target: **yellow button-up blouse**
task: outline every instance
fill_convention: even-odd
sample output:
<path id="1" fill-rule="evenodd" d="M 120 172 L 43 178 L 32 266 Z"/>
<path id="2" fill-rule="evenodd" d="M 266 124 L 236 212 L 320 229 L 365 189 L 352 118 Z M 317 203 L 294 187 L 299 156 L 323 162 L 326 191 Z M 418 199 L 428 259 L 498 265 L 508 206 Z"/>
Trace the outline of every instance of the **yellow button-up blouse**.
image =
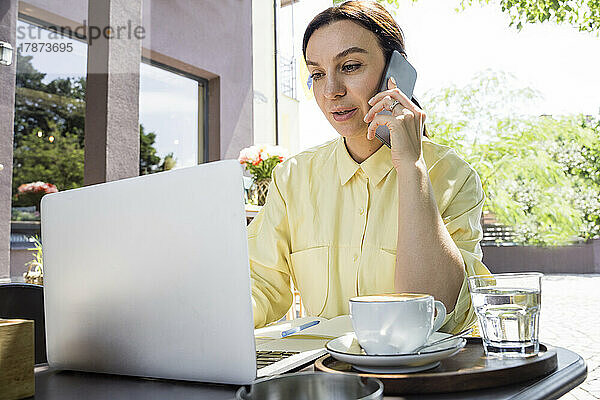
<path id="1" fill-rule="evenodd" d="M 248 239 L 255 327 L 260 327 L 281 318 L 291 306 L 290 276 L 299 291 L 308 314 L 328 318 L 349 313 L 349 300 L 352 296 L 394 292 L 395 262 L 397 256 L 398 193 L 397 174 L 391 162 L 391 151 L 385 145 L 359 165 L 353 160 L 346 149 L 344 139 L 340 137 L 290 158 L 275 168 L 265 205 L 248 227 Z M 455 332 L 473 323 L 475 318 L 466 281 L 466 276 L 489 273 L 481 261 L 482 253 L 479 243 L 482 237 L 480 218 L 485 197 L 478 174 L 449 147 L 436 144 L 424 137 L 423 153 L 439 211 L 447 229 L 462 254 L 465 267 L 465 277 L 454 310 L 448 314 L 442 328 L 445 332 Z"/>

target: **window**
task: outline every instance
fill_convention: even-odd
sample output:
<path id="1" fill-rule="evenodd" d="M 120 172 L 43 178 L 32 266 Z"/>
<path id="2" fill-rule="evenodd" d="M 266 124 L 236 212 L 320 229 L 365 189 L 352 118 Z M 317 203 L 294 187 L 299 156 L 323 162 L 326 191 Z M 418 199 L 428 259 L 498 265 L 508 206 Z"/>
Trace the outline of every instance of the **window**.
<path id="1" fill-rule="evenodd" d="M 12 192 L 13 196 L 12 221 L 39 220 L 39 203 L 42 195 L 50 191 L 72 189 L 83 185 L 85 98 L 85 80 L 87 64 L 87 44 L 46 28 L 41 23 L 20 19 L 17 26 L 16 69 L 13 174 Z"/>
<path id="2" fill-rule="evenodd" d="M 289 59 L 283 56 L 280 56 L 281 85 L 282 92 L 290 98 L 297 99 L 296 88 L 296 63 L 295 59 Z"/>
<path id="3" fill-rule="evenodd" d="M 140 130 L 141 136 L 140 159 L 140 174 L 146 174 L 176 168 L 192 166 L 204 162 L 207 158 L 207 149 L 205 137 L 206 128 L 207 82 L 200 78 L 194 77 L 158 63 L 144 59 L 140 66 Z"/>

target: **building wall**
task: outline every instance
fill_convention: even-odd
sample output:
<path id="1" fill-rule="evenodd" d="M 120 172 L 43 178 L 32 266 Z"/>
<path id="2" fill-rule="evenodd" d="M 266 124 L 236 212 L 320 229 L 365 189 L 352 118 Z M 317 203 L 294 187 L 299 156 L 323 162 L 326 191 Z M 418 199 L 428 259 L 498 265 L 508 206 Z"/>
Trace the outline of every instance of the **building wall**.
<path id="1" fill-rule="evenodd" d="M 87 0 L 29 0 L 25 1 L 18 1 L 19 5 L 19 13 L 21 13 L 36 17 L 43 21 L 50 22 L 62 26 L 77 26 L 82 25 L 88 19 L 88 4 Z"/>
<path id="2" fill-rule="evenodd" d="M 299 101 L 297 100 L 282 94 L 279 98 L 279 144 L 287 149 L 290 153 L 290 155 L 296 154 L 302 150 L 300 147 L 299 118 Z"/>
<path id="3" fill-rule="evenodd" d="M 277 1 L 282 6 L 278 8 L 277 19 L 277 32 L 279 73 L 278 82 L 279 87 L 278 102 L 278 144 L 287 149 L 291 156 L 301 151 L 299 136 L 299 126 L 300 122 L 299 115 L 299 96 L 303 93 L 297 76 L 299 68 L 298 63 L 298 48 L 295 43 L 299 33 L 295 26 L 295 20 L 294 16 L 303 2 L 295 1 L 293 5 L 291 1 Z M 293 76 L 283 71 L 285 63 L 289 69 L 289 63 L 294 62 L 294 72 Z M 282 88 L 294 86 L 294 98 L 290 92 Z M 293 78 L 293 82 L 289 81 Z"/>
<path id="4" fill-rule="evenodd" d="M 275 112 L 276 108 L 275 97 L 275 55 L 274 14 L 273 1 L 262 0 L 253 2 L 253 10 L 252 14 L 253 26 L 252 36 L 254 52 L 253 56 L 254 112 L 253 126 L 254 130 L 253 144 L 276 144 L 275 123 Z"/>

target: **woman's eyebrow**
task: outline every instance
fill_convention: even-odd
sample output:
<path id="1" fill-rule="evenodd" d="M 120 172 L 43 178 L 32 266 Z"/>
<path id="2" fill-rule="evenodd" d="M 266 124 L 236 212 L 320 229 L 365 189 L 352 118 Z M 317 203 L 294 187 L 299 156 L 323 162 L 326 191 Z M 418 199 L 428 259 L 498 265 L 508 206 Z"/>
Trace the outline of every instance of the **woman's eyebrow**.
<path id="1" fill-rule="evenodd" d="M 334 57 L 335 60 L 342 58 L 352 53 L 368 53 L 368 51 L 364 49 L 359 47 L 353 46 L 341 52 Z M 308 60 L 306 62 L 307 65 L 312 65 L 316 66 L 319 65 L 318 63 Z"/>

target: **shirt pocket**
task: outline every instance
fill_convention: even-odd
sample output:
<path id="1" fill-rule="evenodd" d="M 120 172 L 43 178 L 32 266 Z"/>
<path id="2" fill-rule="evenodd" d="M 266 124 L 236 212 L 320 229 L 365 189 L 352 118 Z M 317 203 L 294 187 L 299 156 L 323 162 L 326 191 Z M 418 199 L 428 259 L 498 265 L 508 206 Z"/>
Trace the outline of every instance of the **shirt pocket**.
<path id="1" fill-rule="evenodd" d="M 362 296 L 366 295 L 385 294 L 395 293 L 394 287 L 396 256 L 395 251 L 377 247 L 373 247 L 368 254 L 368 262 L 364 264 L 359 270 L 358 287 L 358 295 Z"/>
<path id="2" fill-rule="evenodd" d="M 320 315 L 324 309 L 328 293 L 329 273 L 329 246 L 322 246 L 307 249 L 291 253 L 290 257 L 296 286 L 300 293 L 304 305 L 309 315 L 316 316 Z"/>
<path id="3" fill-rule="evenodd" d="M 395 283 L 396 251 L 383 248 L 380 248 L 379 253 L 379 267 L 377 273 L 377 285 L 380 293 L 395 293 Z"/>

